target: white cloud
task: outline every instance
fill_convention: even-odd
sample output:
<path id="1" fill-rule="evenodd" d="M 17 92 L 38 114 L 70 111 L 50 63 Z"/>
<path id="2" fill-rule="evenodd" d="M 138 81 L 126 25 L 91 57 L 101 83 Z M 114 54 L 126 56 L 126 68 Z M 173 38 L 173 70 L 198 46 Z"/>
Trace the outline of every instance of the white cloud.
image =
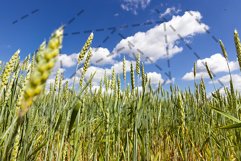
<path id="1" fill-rule="evenodd" d="M 168 79 L 165 84 L 173 84 L 175 82 L 175 78 L 171 78 L 173 79 Z"/>
<path id="2" fill-rule="evenodd" d="M 108 64 L 113 64 L 115 63 L 115 59 L 114 61 L 113 57 L 107 48 L 92 48 L 92 56 L 90 62 L 91 64 L 95 65 L 100 66 Z M 61 62 L 63 68 L 69 68 L 77 65 L 78 59 L 78 55 L 80 54 L 74 53 L 72 54 L 68 54 L 70 55 L 64 54 L 60 54 L 56 63 L 56 67 L 58 67 L 59 69 Z M 81 63 L 82 63 L 85 61 L 83 60 Z M 87 55 L 86 53 L 85 58 Z M 110 55 L 112 56 L 109 56 Z"/>
<path id="3" fill-rule="evenodd" d="M 177 35 L 178 32 L 186 40 L 188 38 L 200 33 L 204 33 L 206 31 L 202 28 L 208 28 L 208 26 L 202 23 L 200 25 L 195 19 L 196 17 L 199 21 L 203 18 L 200 13 L 196 11 L 192 11 L 192 16 L 186 12 L 181 16 L 173 16 L 171 20 L 165 23 L 167 27 L 166 33 L 164 30 L 164 24 L 160 24 L 145 32 L 138 32 L 134 35 L 120 41 L 113 50 L 113 53 L 117 53 L 117 49 L 124 48 L 121 53 L 127 53 L 132 54 L 134 51 L 136 54 L 136 49 L 139 49 L 144 52 L 144 57 L 149 57 L 151 60 L 156 61 L 161 58 L 167 58 L 166 49 L 165 35 L 168 35 L 169 51 L 169 56 L 170 58 L 184 49 L 178 45 L 177 41 L 181 40 Z M 93 52 L 91 60 L 91 64 L 96 66 L 90 66 L 86 74 L 86 79 L 88 79 L 94 71 L 97 71 L 95 76 L 93 80 L 95 86 L 99 85 L 99 82 L 104 76 L 105 71 L 109 77 L 110 76 L 113 68 L 117 74 L 122 74 L 122 62 L 118 62 L 115 58 L 117 58 L 117 54 L 107 57 L 110 55 L 110 51 L 106 48 L 99 48 L 98 49 L 93 48 Z M 72 67 L 77 64 L 78 54 L 74 53 L 69 55 L 65 54 L 60 55 L 57 64 L 56 62 L 56 67 L 60 67 L 60 60 L 64 68 L 64 69 Z M 151 72 L 148 74 L 153 84 L 163 83 L 163 80 L 161 74 L 155 72 Z M 130 61 L 126 61 L 126 68 L 128 72 L 130 68 Z M 136 46 L 132 48 L 133 49 L 128 48 L 129 41 Z M 108 68 L 103 68 L 99 66 L 112 64 L 112 67 Z M 169 27 L 172 26 L 175 28 L 176 32 L 175 32 Z M 75 76 L 79 78 L 81 74 L 80 73 Z M 133 64 L 135 68 L 135 64 L 133 63 Z"/>
<path id="4" fill-rule="evenodd" d="M 164 13 L 160 14 L 160 18 L 162 18 L 168 15 L 180 13 L 179 12 L 182 10 L 178 9 L 174 8 L 176 7 L 170 7 L 172 8 L 167 8 Z"/>
<path id="5" fill-rule="evenodd" d="M 66 55 L 68 54 L 60 54 L 58 58 L 58 62 L 57 63 L 63 62 L 62 63 L 63 67 L 64 67 L 68 68 L 73 66 L 77 64 L 78 54 L 74 53 L 75 54 Z"/>
<path id="6" fill-rule="evenodd" d="M 150 78 L 151 84 L 158 85 L 160 81 L 161 85 L 164 81 L 162 78 L 161 74 L 159 73 L 153 72 L 149 72 L 148 74 L 147 72 L 147 76 L 149 80 Z"/>
<path id="7" fill-rule="evenodd" d="M 152 0 L 122 0 L 121 7 L 123 10 L 130 11 L 134 13 L 135 14 L 137 14 L 137 10 L 140 8 L 144 9 L 148 6 L 151 1 Z"/>
<path id="8" fill-rule="evenodd" d="M 235 85 L 241 89 L 241 76 L 238 74 L 231 74 L 233 83 Z M 230 75 L 228 74 L 226 75 L 225 75 L 221 77 L 217 80 L 214 81 L 214 83 L 218 83 L 220 81 L 225 85 L 229 85 L 230 81 Z"/>
<path id="9" fill-rule="evenodd" d="M 216 73 L 227 72 L 228 72 L 228 68 L 227 65 L 226 60 L 221 54 L 217 53 L 208 58 L 197 60 L 196 65 L 196 78 L 202 78 L 200 77 L 206 78 L 210 77 L 209 76 L 204 65 L 205 62 L 207 62 L 208 66 L 212 72 L 216 74 Z M 230 70 L 233 71 L 239 69 L 239 66 L 237 61 L 229 61 Z M 192 67 L 192 72 L 189 72 L 185 74 L 182 78 L 184 80 L 193 80 L 194 78 L 193 73 L 193 69 Z"/>
<path id="10" fill-rule="evenodd" d="M 66 72 L 66 69 L 77 65 L 77 62 L 78 54 L 74 53 L 75 54 L 66 55 L 68 54 L 60 54 L 58 57 L 54 67 L 52 70 L 51 75 L 49 77 L 50 79 L 55 78 L 57 72 L 59 69 L 62 74 L 65 70 Z"/>
<path id="11" fill-rule="evenodd" d="M 119 13 L 115 13 L 114 16 L 114 17 L 118 17 L 119 15 Z"/>
<path id="12" fill-rule="evenodd" d="M 189 72 L 185 74 L 182 78 L 184 80 L 189 80 L 187 81 L 191 80 L 194 80 L 194 76 L 193 72 Z M 206 71 L 202 72 L 196 73 L 196 77 L 197 79 L 202 78 L 208 78 L 209 76 L 207 72 Z"/>
<path id="13" fill-rule="evenodd" d="M 93 51 L 91 59 L 91 64 L 98 65 L 102 66 L 101 65 L 111 64 L 115 63 L 115 60 L 114 62 L 113 57 L 107 48 L 93 48 Z"/>
<path id="14" fill-rule="evenodd" d="M 231 77 L 232 75 L 232 80 L 235 91 L 236 90 L 240 92 L 241 92 L 241 75 L 237 74 L 232 74 Z M 224 86 L 229 87 L 230 87 L 230 75 L 228 74 L 226 75 L 225 75 L 219 78 L 212 83 L 219 84 L 217 83 L 222 82 L 223 85 L 224 83 Z M 222 88 L 221 90 L 224 95 L 224 89 Z M 210 81 L 209 83 L 211 83 Z"/>
<path id="15" fill-rule="evenodd" d="M 167 29 L 165 33 L 164 30 L 164 24 L 162 24 L 158 25 L 151 29 L 145 32 L 138 32 L 132 36 L 125 38 L 127 39 L 122 39 L 116 46 L 114 50 L 115 53 L 117 53 L 117 49 L 124 48 L 121 53 L 128 53 L 130 54 L 134 52 L 134 53 L 138 52 L 135 50 L 139 49 L 143 52 L 145 57 L 149 57 L 152 61 L 156 61 L 161 58 L 167 58 L 165 35 L 169 35 L 167 36 L 169 47 L 169 57 L 171 57 L 178 53 L 182 51 L 183 49 L 182 47 L 178 46 L 177 41 L 181 39 L 178 37 L 177 33 L 181 35 L 184 39 L 186 39 L 200 33 L 204 33 L 205 32 L 204 27 L 208 29 L 209 27 L 203 23 L 199 24 L 195 19 L 195 18 L 199 20 L 199 22 L 202 18 L 202 17 L 200 13 L 196 11 L 192 11 L 190 12 L 194 15 L 192 16 L 187 12 L 185 12 L 185 14 L 181 16 L 173 16 L 171 20 L 167 22 L 166 23 Z M 130 44 L 132 44 L 135 46 L 133 48 L 129 48 Z M 173 31 L 170 26 L 174 27 L 176 31 L 176 32 Z"/>

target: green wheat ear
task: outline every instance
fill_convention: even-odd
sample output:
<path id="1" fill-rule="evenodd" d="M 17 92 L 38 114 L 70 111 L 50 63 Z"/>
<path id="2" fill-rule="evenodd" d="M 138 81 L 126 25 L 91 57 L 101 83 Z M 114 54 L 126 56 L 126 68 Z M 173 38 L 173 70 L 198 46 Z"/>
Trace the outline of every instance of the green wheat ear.
<path id="1" fill-rule="evenodd" d="M 138 53 L 136 57 L 136 72 L 138 76 L 140 73 L 140 54 Z"/>
<path id="2" fill-rule="evenodd" d="M 116 76 L 114 68 L 112 71 L 111 85 L 111 89 L 115 91 L 116 81 Z"/>
<path id="3" fill-rule="evenodd" d="M 33 98 L 38 95 L 39 95 L 43 88 L 45 83 L 47 80 L 50 74 L 51 70 L 54 66 L 55 64 L 56 58 L 59 54 L 60 50 L 62 46 L 62 42 L 63 36 L 62 38 L 63 32 L 63 27 L 61 27 L 52 34 L 48 44 L 44 50 L 42 56 L 36 64 L 36 66 L 32 69 L 30 78 L 27 83 L 26 88 L 23 95 L 23 100 L 22 98 L 21 103 L 19 115 L 21 117 L 25 115 L 32 104 L 33 102 Z"/>
<path id="4" fill-rule="evenodd" d="M 89 49 L 93 40 L 94 36 L 94 35 L 95 34 L 91 33 L 83 47 L 79 54 L 78 60 L 78 64 L 81 64 L 79 63 L 83 60 L 86 53 Z"/>
<path id="5" fill-rule="evenodd" d="M 29 64 L 30 56 L 29 54 L 24 60 L 21 66 L 21 70 L 25 70 L 26 71 Z"/>
<path id="6" fill-rule="evenodd" d="M 131 64 L 130 68 L 131 72 L 131 83 L 132 91 L 134 91 L 135 86 L 135 82 L 134 71 L 132 63 Z"/>
<path id="7" fill-rule="evenodd" d="M 222 52 L 223 55 L 226 60 L 228 59 L 228 55 L 224 45 L 222 41 L 220 39 L 219 42 Z"/>
<path id="8" fill-rule="evenodd" d="M 241 71 L 241 44 L 238 32 L 236 29 L 234 32 L 234 39 L 237 55 L 238 61 L 239 63 L 240 69 Z"/>
<path id="9" fill-rule="evenodd" d="M 17 50 L 6 65 L 3 72 L 1 77 L 1 81 L 0 90 L 5 87 L 7 86 L 5 85 L 7 85 L 11 74 L 17 61 L 19 57 L 20 50 Z"/>
<path id="10" fill-rule="evenodd" d="M 92 54 L 92 48 L 90 48 L 87 56 L 85 61 L 82 74 L 80 80 L 80 84 L 79 82 L 80 86 L 81 87 L 82 87 L 85 74 L 86 73 L 90 63 L 90 61 Z"/>
<path id="11" fill-rule="evenodd" d="M 123 78 L 125 82 L 126 80 L 126 60 L 124 55 L 123 62 Z"/>
<path id="12" fill-rule="evenodd" d="M 118 81 L 117 79 L 118 83 L 118 98 L 120 98 L 121 94 L 121 82 L 119 74 L 118 77 Z"/>
<path id="13" fill-rule="evenodd" d="M 193 73 L 194 77 L 195 79 L 196 77 L 196 63 L 194 63 Z"/>
<path id="14" fill-rule="evenodd" d="M 108 78 L 105 70 L 104 79 L 104 83 L 106 92 L 108 89 Z"/>
<path id="15" fill-rule="evenodd" d="M 57 90 L 57 88 L 59 83 L 60 77 L 61 74 L 60 69 L 59 69 L 56 74 L 54 86 L 54 92 L 58 91 Z"/>
<path id="16" fill-rule="evenodd" d="M 143 62 L 141 66 L 142 70 L 141 74 L 142 78 L 142 87 L 144 91 L 146 83 L 145 72 L 144 68 L 144 64 Z"/>
<path id="17" fill-rule="evenodd" d="M 203 102 L 205 102 L 206 98 L 206 89 L 203 77 L 201 78 L 200 87 L 200 92 Z"/>
<path id="18" fill-rule="evenodd" d="M 205 62 L 205 66 L 207 71 L 210 78 L 211 79 L 213 79 L 213 76 L 208 66 L 207 62 Z"/>

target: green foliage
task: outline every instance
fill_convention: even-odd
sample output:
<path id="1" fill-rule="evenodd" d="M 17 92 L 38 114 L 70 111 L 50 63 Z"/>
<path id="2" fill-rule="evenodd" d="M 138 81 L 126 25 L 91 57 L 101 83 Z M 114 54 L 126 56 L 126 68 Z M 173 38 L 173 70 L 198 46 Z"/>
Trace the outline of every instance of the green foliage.
<path id="1" fill-rule="evenodd" d="M 91 83 L 95 73 L 85 83 L 82 78 L 81 87 L 77 90 L 69 88 L 70 82 L 62 82 L 62 75 L 58 75 L 55 84 L 50 85 L 50 91 L 44 90 L 37 96 L 33 98 L 33 102 L 24 115 L 19 118 L 18 111 L 26 82 L 32 70 L 44 59 L 44 54 L 39 54 L 31 63 L 29 55 L 18 70 L 10 70 L 6 73 L 9 63 L 5 66 L 1 65 L 2 73 L 1 84 L 12 87 L 6 91 L 2 85 L 0 99 L 0 160 L 6 161 L 11 160 L 55 160 L 59 161 L 82 160 L 176 160 L 237 160 L 241 158 L 240 129 L 236 129 L 241 127 L 240 112 L 241 99 L 240 95 L 233 86 L 232 79 L 230 83 L 232 89 L 224 88 L 224 95 L 218 90 L 214 91 L 209 98 L 206 92 L 206 87 L 203 78 L 199 83 L 196 77 L 194 91 L 193 93 L 190 88 L 182 91 L 175 85 L 170 85 L 170 90 L 165 90 L 160 83 L 158 88 L 153 88 L 144 70 L 144 64 L 139 62 L 138 77 L 141 69 L 142 89 L 141 93 L 135 85 L 135 75 L 132 63 L 129 84 L 122 89 L 120 75 L 116 76 L 114 69 L 110 79 L 106 74 L 98 90 L 92 91 Z M 88 69 L 91 53 L 90 43 L 83 49 L 89 50 L 83 70 L 83 75 Z M 235 34 L 236 45 L 239 51 L 239 41 L 238 34 Z M 207 71 L 212 79 L 214 78 L 206 64 Z M 221 42 L 223 52 L 226 53 L 224 46 Z M 194 67 L 194 78 L 196 75 L 196 67 Z M 123 79 L 126 83 L 125 69 Z M 124 57 L 123 66 L 126 69 Z M 27 69 L 28 74 L 24 75 Z"/>

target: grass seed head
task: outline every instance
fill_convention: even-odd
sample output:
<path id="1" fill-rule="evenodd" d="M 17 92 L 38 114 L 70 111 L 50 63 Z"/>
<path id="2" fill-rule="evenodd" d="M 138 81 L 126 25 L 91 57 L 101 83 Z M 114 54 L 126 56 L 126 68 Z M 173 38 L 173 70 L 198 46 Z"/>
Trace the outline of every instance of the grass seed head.
<path id="1" fill-rule="evenodd" d="M 118 76 L 118 98 L 120 98 L 121 94 L 121 82 L 119 74 Z"/>
<path id="2" fill-rule="evenodd" d="M 53 69 L 54 64 L 62 46 L 61 47 L 62 43 L 63 28 L 61 27 L 52 34 L 48 44 L 44 50 L 43 55 L 43 56 L 36 65 L 36 68 L 33 68 L 31 72 L 32 73 L 28 82 L 27 83 L 23 98 L 21 104 L 21 108 L 19 114 L 20 117 L 24 116 L 27 112 L 33 102 L 33 98 L 38 95 L 39 95 L 42 90 L 47 79 L 50 74 L 52 67 Z M 45 70 L 40 70 L 40 69 L 44 69 Z"/>
<path id="3" fill-rule="evenodd" d="M 86 73 L 90 63 L 90 61 L 92 54 L 92 48 L 90 48 L 87 56 L 85 61 L 82 73 L 80 81 L 80 87 L 82 87 L 83 82 L 85 74 Z"/>
<path id="4" fill-rule="evenodd" d="M 2 88 L 6 86 L 8 82 L 10 76 L 14 68 L 14 66 L 16 63 L 19 57 L 20 50 L 17 50 L 6 65 L 3 72 L 1 76 L 1 83 L 0 88 Z"/>
<path id="5" fill-rule="evenodd" d="M 220 39 L 219 42 L 222 52 L 223 55 L 226 60 L 228 59 L 228 55 L 224 45 L 222 41 Z"/>
<path id="6" fill-rule="evenodd" d="M 240 69 L 241 71 L 241 44 L 238 32 L 236 29 L 234 32 L 234 39 L 237 55 L 238 61 L 239 63 Z"/>
<path id="7" fill-rule="evenodd" d="M 54 92 L 58 91 L 57 90 L 58 85 L 59 83 L 60 75 L 60 73 L 61 75 L 60 70 L 58 70 L 55 78 L 54 88 Z"/>
<path id="8" fill-rule="evenodd" d="M 142 87 L 144 90 L 146 82 L 146 81 L 144 68 L 144 64 L 143 62 L 141 67 L 142 69 Z"/>
<path id="9" fill-rule="evenodd" d="M 207 62 L 205 62 L 205 66 L 207 71 L 210 78 L 211 79 L 213 79 L 213 76 L 208 66 Z"/>
<path id="10" fill-rule="evenodd" d="M 126 60 L 124 55 L 123 62 L 123 78 L 126 82 Z"/>
<path id="11" fill-rule="evenodd" d="M 116 76 L 114 68 L 112 71 L 112 77 L 111 81 L 112 85 L 111 83 L 111 89 L 114 90 L 115 90 L 116 82 Z"/>
<path id="12" fill-rule="evenodd" d="M 82 49 L 79 54 L 78 60 L 78 64 L 81 64 L 79 63 L 83 60 L 86 53 L 90 47 L 94 37 L 94 35 L 95 34 L 91 33 L 88 38 Z"/>
<path id="13" fill-rule="evenodd" d="M 132 62 L 130 67 L 131 73 L 131 86 L 133 91 L 135 87 L 135 77 L 133 76 L 135 76 L 133 67 Z"/>
<path id="14" fill-rule="evenodd" d="M 136 72 L 139 76 L 140 72 L 140 54 L 138 53 L 136 57 Z"/>
<path id="15" fill-rule="evenodd" d="M 194 63 L 194 69 L 193 70 L 194 78 L 196 78 L 196 63 Z"/>

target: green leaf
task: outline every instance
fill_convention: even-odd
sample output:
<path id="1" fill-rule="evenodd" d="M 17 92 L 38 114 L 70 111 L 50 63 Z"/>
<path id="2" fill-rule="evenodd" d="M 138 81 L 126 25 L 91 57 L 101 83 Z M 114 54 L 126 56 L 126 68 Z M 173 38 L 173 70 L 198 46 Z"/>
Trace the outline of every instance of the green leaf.
<path id="1" fill-rule="evenodd" d="M 220 110 L 216 108 L 212 108 L 213 110 L 222 115 L 234 121 L 234 122 L 241 123 L 241 120 L 238 119 L 227 113 Z"/>
<path id="2" fill-rule="evenodd" d="M 69 127 L 68 136 L 67 134 L 68 138 L 69 138 L 71 131 L 73 127 L 74 123 L 76 119 L 76 117 L 81 106 L 81 103 L 78 99 L 72 111 L 70 122 Z"/>
<path id="3" fill-rule="evenodd" d="M 241 123 L 236 123 L 238 124 L 233 124 L 220 127 L 222 129 L 227 129 L 240 128 L 241 127 Z"/>

